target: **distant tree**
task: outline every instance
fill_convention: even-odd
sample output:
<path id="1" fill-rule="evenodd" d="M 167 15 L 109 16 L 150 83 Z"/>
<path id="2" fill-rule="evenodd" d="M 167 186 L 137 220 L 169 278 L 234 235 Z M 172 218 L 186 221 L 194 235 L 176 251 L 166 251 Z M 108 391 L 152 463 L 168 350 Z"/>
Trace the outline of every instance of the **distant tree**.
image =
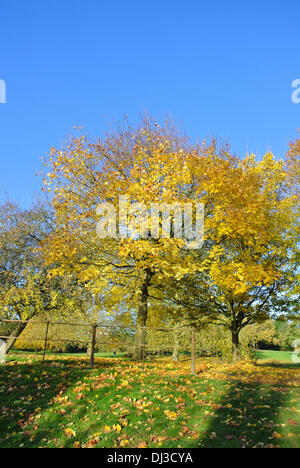
<path id="1" fill-rule="evenodd" d="M 41 247 L 43 240 L 52 231 L 53 216 L 49 208 L 46 204 L 39 202 L 27 210 L 23 210 L 11 202 L 7 202 L 0 209 L 0 283 L 1 287 L 0 294 L 0 319 L 7 319 L 24 320 L 15 325 L 2 323 L 1 328 L 3 332 L 8 332 L 13 337 L 18 337 L 27 326 L 27 321 L 38 315 L 42 318 L 53 317 L 59 313 L 63 316 L 69 315 L 72 308 L 83 310 L 84 306 L 81 293 L 78 289 L 78 283 L 71 278 L 66 278 L 53 274 L 53 268 L 45 265 Z M 9 338 L 6 344 L 8 352 L 15 343 L 15 338 Z"/>
<path id="2" fill-rule="evenodd" d="M 293 341 L 296 339 L 300 339 L 300 320 L 287 320 L 279 319 L 275 321 L 276 331 L 276 337 L 282 350 L 291 350 L 293 347 Z"/>

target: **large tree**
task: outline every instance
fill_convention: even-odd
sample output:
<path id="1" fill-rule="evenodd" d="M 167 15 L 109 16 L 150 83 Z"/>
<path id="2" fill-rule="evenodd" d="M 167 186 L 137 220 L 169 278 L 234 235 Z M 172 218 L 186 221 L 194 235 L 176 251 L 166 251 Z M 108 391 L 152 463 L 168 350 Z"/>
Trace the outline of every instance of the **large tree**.
<path id="1" fill-rule="evenodd" d="M 164 299 L 174 304 L 180 320 L 185 316 L 196 326 L 204 321 L 213 321 L 230 329 L 234 359 L 239 358 L 239 335 L 242 329 L 250 324 L 263 321 L 272 315 L 279 314 L 294 316 L 300 311 L 296 295 L 299 284 L 299 276 L 297 270 L 297 247 L 299 240 L 299 200 L 296 195 L 297 188 L 295 159 L 276 160 L 271 154 L 266 154 L 261 162 L 257 162 L 253 156 L 240 160 L 231 160 L 224 152 L 221 156 L 222 164 L 216 159 L 204 178 L 202 166 L 197 170 L 197 160 L 193 163 L 196 193 L 206 192 L 205 243 L 201 251 L 193 251 L 192 260 L 195 272 L 178 279 L 167 278 L 164 289 Z M 228 161 L 226 174 L 219 168 Z"/>
<path id="2" fill-rule="evenodd" d="M 74 139 L 63 149 L 53 149 L 49 160 L 46 164 L 50 166 L 48 174 L 44 181 L 46 186 L 53 194 L 53 205 L 56 217 L 56 230 L 45 245 L 44 251 L 49 263 L 58 263 L 60 272 L 64 274 L 73 274 L 82 281 L 87 281 L 91 290 L 104 295 L 107 308 L 124 302 L 136 312 L 136 336 L 134 358 L 142 359 L 150 291 L 160 280 L 161 276 L 180 274 L 189 268 L 187 256 L 180 256 L 184 242 L 170 233 L 157 238 L 150 237 L 147 221 L 142 231 L 141 226 L 150 213 L 152 203 L 167 204 L 190 202 L 194 200 L 192 192 L 188 189 L 192 186 L 192 177 L 188 162 L 189 156 L 194 149 L 189 146 L 184 136 L 175 131 L 169 124 L 160 127 L 146 117 L 136 128 L 131 128 L 127 123 L 105 138 L 92 143 L 83 136 Z M 97 214 L 97 207 L 104 203 L 111 203 L 120 222 L 122 214 L 119 208 L 119 196 L 126 196 L 130 203 L 128 206 L 129 238 L 123 233 L 113 216 L 107 223 L 112 229 L 113 235 L 99 239 L 96 234 Z M 133 203 L 143 203 L 143 214 L 139 213 L 139 223 L 129 207 Z M 164 230 L 162 224 L 159 229 Z"/>

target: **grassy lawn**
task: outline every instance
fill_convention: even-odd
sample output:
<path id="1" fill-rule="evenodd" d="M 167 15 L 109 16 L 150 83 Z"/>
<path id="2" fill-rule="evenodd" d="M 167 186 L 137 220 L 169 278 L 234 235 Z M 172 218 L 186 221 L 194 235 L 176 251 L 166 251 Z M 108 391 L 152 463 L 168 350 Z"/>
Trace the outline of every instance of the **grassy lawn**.
<path id="1" fill-rule="evenodd" d="M 196 365 L 197 376 L 189 376 L 189 362 L 175 363 L 166 359 L 137 364 L 124 358 L 97 357 L 95 370 L 88 369 L 88 359 L 75 355 L 48 355 L 45 367 L 34 356 L 27 353 L 13 356 L 14 360 L 0 367 L 0 447 L 166 447 L 170 448 L 215 447 L 300 447 L 300 409 L 299 405 L 300 387 L 300 367 L 281 364 L 277 367 L 264 363 L 264 359 L 270 359 L 268 354 L 259 355 L 259 365 L 241 363 L 233 365 L 200 358 Z"/>
<path id="2" fill-rule="evenodd" d="M 291 351 L 283 351 L 263 350 L 257 350 L 255 354 L 256 354 L 256 358 L 260 361 L 269 361 L 283 363 L 292 363 L 292 356 L 293 352 Z"/>

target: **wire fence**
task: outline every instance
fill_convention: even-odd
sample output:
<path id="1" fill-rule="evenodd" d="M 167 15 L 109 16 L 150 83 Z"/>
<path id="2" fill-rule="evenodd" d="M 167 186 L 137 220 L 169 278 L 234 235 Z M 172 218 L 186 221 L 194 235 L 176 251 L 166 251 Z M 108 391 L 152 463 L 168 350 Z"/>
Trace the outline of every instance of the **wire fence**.
<path id="1" fill-rule="evenodd" d="M 31 349 L 42 352 L 42 364 L 45 364 L 47 350 L 63 349 L 59 342 L 68 345 L 73 344 L 76 349 L 87 349 L 90 367 L 94 369 L 96 350 L 113 351 L 115 355 L 117 348 L 129 356 L 133 355 L 136 348 L 141 350 L 139 354 L 142 360 L 149 359 L 161 354 L 172 353 L 174 360 L 178 360 L 178 352 L 184 352 L 191 360 L 191 373 L 195 374 L 196 348 L 196 334 L 195 329 L 186 326 L 174 327 L 142 327 L 143 337 L 142 343 L 138 344 L 135 341 L 136 326 L 122 326 L 104 322 L 91 323 L 37 320 L 0 319 L 0 325 L 7 324 L 16 325 L 16 328 L 6 335 L 0 335 L 0 339 L 5 341 L 11 350 L 22 349 Z M 22 329 L 20 333 L 15 332 Z M 26 334 L 28 330 L 32 332 Z M 28 342 L 28 347 L 24 343 Z"/>

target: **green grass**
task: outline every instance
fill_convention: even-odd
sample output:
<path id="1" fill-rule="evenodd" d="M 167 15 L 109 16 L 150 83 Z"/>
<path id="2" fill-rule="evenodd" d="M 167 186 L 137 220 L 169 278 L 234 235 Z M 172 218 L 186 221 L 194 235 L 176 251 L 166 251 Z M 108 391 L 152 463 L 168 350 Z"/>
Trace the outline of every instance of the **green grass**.
<path id="1" fill-rule="evenodd" d="M 293 351 L 283 351 L 263 350 L 258 350 L 255 352 L 257 360 L 269 361 L 273 361 L 281 363 L 293 363 L 292 358 Z"/>
<path id="2" fill-rule="evenodd" d="M 44 367 L 29 354 L 17 360 L 0 367 L 0 407 L 2 413 L 0 423 L 0 447 L 147 447 L 191 448 L 196 447 L 296 447 L 300 446 L 299 369 L 279 368 L 243 364 L 232 366 L 205 360 L 198 360 L 196 376 L 189 376 L 189 363 L 173 363 L 167 360 L 136 364 L 126 359 L 97 358 L 95 370 L 88 369 L 88 360 L 79 356 L 49 355 Z"/>

